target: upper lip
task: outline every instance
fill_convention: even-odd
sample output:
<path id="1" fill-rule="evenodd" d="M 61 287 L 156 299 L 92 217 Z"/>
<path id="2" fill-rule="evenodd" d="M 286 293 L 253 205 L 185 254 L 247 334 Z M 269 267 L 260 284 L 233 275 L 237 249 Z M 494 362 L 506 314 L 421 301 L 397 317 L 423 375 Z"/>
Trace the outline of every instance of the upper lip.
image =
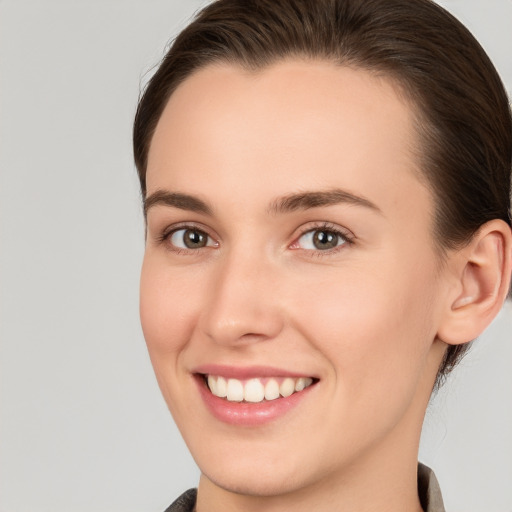
<path id="1" fill-rule="evenodd" d="M 213 364 L 205 364 L 198 366 L 192 370 L 192 373 L 217 376 L 242 380 L 261 377 L 289 377 L 293 378 L 308 377 L 314 377 L 308 373 L 292 371 L 270 366 L 248 366 L 244 367 L 236 366 Z"/>

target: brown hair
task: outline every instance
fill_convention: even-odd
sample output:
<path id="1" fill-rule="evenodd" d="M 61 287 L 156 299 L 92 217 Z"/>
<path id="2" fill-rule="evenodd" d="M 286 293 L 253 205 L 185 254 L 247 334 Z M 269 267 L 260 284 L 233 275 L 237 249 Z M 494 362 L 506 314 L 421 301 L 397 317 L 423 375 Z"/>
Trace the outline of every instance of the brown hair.
<path id="1" fill-rule="evenodd" d="M 149 148 L 157 123 L 171 94 L 186 78 L 199 69 L 216 62 L 232 63 L 250 70 L 261 69 L 277 61 L 293 57 L 319 59 L 383 74 L 396 82 L 417 110 L 417 128 L 421 142 L 421 166 L 424 177 L 435 198 L 434 236 L 441 252 L 463 246 L 486 221 L 499 218 L 511 225 L 510 200 L 512 157 L 512 124 L 510 108 L 504 87 L 491 61 L 471 33 L 449 13 L 430 0 L 218 0 L 205 7 L 177 37 L 141 96 L 135 118 L 133 137 L 135 162 L 138 170 L 143 197 L 146 193 L 145 177 Z M 450 372 L 467 350 L 469 344 L 448 347 L 437 382 Z"/>

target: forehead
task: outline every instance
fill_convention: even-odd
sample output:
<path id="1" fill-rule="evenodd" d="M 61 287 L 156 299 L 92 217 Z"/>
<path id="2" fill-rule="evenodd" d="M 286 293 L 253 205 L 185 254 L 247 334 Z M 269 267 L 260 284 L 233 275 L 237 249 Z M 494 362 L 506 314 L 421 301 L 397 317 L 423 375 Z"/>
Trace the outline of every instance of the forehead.
<path id="1" fill-rule="evenodd" d="M 418 179 L 417 139 L 414 123 L 415 114 L 409 103 L 403 99 L 393 82 L 366 71 L 323 62 L 292 60 L 278 63 L 253 73 L 232 65 L 212 65 L 200 70 L 186 80 L 172 95 L 157 125 L 149 153 L 147 181 L 149 193 L 159 188 L 199 190 L 215 179 L 219 193 L 229 197 L 244 192 L 280 195 L 295 190 L 330 188 L 334 186 L 365 195 L 378 197 L 383 209 L 402 201 L 404 209 L 414 206 L 409 196 L 426 192 Z"/>

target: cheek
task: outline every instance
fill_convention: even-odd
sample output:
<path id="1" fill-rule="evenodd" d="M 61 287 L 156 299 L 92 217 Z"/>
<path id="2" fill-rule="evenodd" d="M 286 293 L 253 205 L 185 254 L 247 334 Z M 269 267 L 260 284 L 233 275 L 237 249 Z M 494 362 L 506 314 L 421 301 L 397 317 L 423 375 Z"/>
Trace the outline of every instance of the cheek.
<path id="1" fill-rule="evenodd" d="M 178 352 L 186 342 L 194 323 L 193 319 L 195 315 L 194 298 L 194 291 L 197 287 L 190 286 L 190 282 L 182 279 L 174 272 L 167 270 L 155 260 L 156 258 L 150 255 L 145 257 L 141 273 L 140 292 L 140 311 L 141 323 L 145 339 L 154 365 L 156 357 Z"/>
<path id="2" fill-rule="evenodd" d="M 140 317 L 145 340 L 155 375 L 164 398 L 173 416 L 178 419 L 185 415 L 186 403 L 179 399 L 182 393 L 182 382 L 187 376 L 183 366 L 182 355 L 191 335 L 197 317 L 199 292 L 197 286 L 191 286 L 190 280 L 185 278 L 182 272 L 177 272 L 158 260 L 157 256 L 148 253 L 144 260 L 141 274 L 140 289 Z"/>
<path id="3" fill-rule="evenodd" d="M 432 292 L 429 280 L 385 264 L 359 271 L 355 268 L 330 280 L 335 286 L 319 286 L 315 288 L 314 301 L 304 293 L 296 309 L 302 312 L 298 320 L 305 334 L 328 359 L 341 384 L 341 388 L 352 397 L 368 398 L 368 394 L 378 395 L 384 400 L 388 395 L 412 391 L 422 371 L 430 345 L 435 335 L 432 319 Z"/>

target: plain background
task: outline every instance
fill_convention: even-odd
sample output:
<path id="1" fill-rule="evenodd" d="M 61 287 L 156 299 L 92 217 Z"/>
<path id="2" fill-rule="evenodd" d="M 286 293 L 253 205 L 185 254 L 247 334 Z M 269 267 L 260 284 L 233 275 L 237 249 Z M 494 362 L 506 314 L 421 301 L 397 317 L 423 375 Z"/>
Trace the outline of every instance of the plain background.
<path id="1" fill-rule="evenodd" d="M 153 376 L 138 320 L 138 274 L 143 251 L 143 226 L 137 180 L 131 156 L 131 126 L 140 85 L 161 56 L 167 42 L 203 2 L 159 0 L 0 0 L 0 125 L 1 329 L 0 512 L 161 511 L 182 491 L 196 484 L 199 475 L 168 413 Z M 447 507 L 451 512 L 512 512 L 512 307 L 509 303 L 428 410 L 420 458 L 435 469 L 442 486 Z M 512 0 L 447 0 L 442 3 L 467 24 L 493 58 L 510 92 L 512 88 Z"/>

